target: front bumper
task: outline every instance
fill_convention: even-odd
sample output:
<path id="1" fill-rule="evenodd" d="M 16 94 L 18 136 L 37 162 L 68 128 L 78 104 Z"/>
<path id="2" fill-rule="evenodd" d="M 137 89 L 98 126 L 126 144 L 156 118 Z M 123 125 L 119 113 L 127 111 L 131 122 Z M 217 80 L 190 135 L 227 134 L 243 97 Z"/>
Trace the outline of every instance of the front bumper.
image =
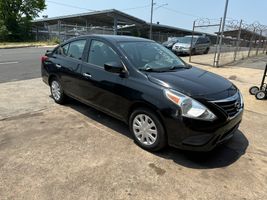
<path id="1" fill-rule="evenodd" d="M 168 135 L 168 141 L 169 145 L 177 148 L 186 150 L 195 151 L 209 151 L 213 149 L 218 145 L 232 138 L 232 137 L 237 130 L 242 119 L 243 109 L 233 118 L 228 119 L 224 122 L 217 121 L 211 122 L 190 119 L 180 118 L 170 117 L 164 120 L 166 130 Z"/>
<path id="2" fill-rule="evenodd" d="M 172 51 L 176 53 L 177 54 L 190 54 L 190 49 L 182 48 L 178 47 L 174 47 L 173 49 L 172 47 Z"/>

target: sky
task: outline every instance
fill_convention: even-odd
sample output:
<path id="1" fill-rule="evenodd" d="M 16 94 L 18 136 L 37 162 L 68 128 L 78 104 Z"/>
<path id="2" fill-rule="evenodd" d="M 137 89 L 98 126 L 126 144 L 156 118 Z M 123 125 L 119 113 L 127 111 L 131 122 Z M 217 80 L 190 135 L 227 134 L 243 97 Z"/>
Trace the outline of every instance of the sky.
<path id="1" fill-rule="evenodd" d="M 218 19 L 223 16 L 224 9 L 226 0 L 153 0 L 156 4 L 154 8 L 154 13 L 153 22 L 183 28 L 192 29 L 193 20 L 200 18 Z M 47 9 L 40 14 L 40 17 L 44 15 L 48 15 L 48 17 L 52 17 L 88 12 L 95 10 L 116 9 L 142 19 L 148 22 L 150 21 L 151 0 L 63 0 L 65 1 L 57 0 L 46 0 Z M 257 21 L 261 24 L 267 25 L 267 0 L 229 0 L 229 4 L 227 18 L 238 20 L 243 19 L 248 25 Z"/>

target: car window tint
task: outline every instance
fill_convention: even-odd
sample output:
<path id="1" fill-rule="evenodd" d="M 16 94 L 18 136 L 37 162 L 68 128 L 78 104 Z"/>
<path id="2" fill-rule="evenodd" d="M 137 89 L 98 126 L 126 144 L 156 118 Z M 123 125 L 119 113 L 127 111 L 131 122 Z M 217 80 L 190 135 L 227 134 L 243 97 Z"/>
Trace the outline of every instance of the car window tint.
<path id="1" fill-rule="evenodd" d="M 59 55 L 67 56 L 68 51 L 69 47 L 69 44 L 66 44 L 63 46 L 58 47 L 57 51 L 55 53 Z"/>
<path id="2" fill-rule="evenodd" d="M 82 57 L 82 56 L 86 42 L 86 40 L 80 40 L 72 42 L 69 45 L 69 47 L 67 55 L 72 58 L 79 59 L 83 58 Z"/>
<path id="3" fill-rule="evenodd" d="M 104 43 L 100 41 L 94 40 L 92 40 L 89 52 L 88 63 L 89 63 L 102 67 L 104 67 L 104 64 L 108 62 L 120 62 L 120 58 L 118 55 L 111 47 Z"/>

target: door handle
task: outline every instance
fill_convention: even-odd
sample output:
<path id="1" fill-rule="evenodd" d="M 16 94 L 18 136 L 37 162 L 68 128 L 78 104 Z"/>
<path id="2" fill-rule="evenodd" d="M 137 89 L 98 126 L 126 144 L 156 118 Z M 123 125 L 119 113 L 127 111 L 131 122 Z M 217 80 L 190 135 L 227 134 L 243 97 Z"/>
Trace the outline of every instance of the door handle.
<path id="1" fill-rule="evenodd" d="M 89 73 L 83 73 L 83 76 L 87 78 L 91 78 L 93 76 Z"/>
<path id="2" fill-rule="evenodd" d="M 59 68 L 63 67 L 59 64 L 56 64 L 57 69 L 58 68 Z"/>

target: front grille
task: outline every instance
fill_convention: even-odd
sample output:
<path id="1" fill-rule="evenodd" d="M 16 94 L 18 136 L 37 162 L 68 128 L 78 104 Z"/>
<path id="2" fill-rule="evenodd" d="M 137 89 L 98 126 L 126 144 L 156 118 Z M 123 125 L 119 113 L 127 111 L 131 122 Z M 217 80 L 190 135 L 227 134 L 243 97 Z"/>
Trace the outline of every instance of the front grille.
<path id="1" fill-rule="evenodd" d="M 241 100 L 239 93 L 236 93 L 235 95 L 229 98 L 223 100 L 217 101 L 212 102 L 214 103 L 225 111 L 225 112 L 229 117 L 233 117 L 242 109 Z"/>

